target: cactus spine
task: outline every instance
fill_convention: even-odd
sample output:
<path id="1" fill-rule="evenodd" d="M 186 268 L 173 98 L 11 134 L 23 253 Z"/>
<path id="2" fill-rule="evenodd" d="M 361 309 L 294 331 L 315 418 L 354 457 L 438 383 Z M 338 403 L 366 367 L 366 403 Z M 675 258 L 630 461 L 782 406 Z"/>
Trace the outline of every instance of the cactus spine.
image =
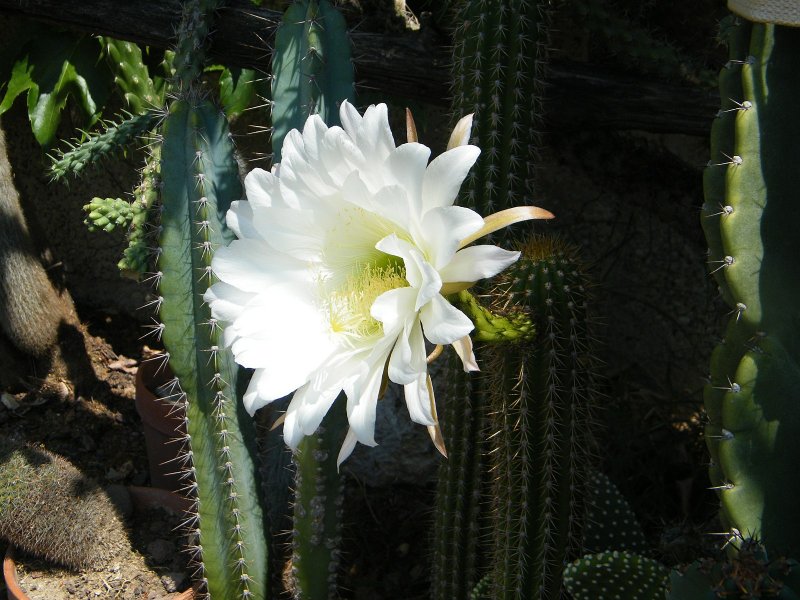
<path id="1" fill-rule="evenodd" d="M 339 123 L 339 106 L 344 99 L 352 101 L 354 96 L 353 71 L 345 20 L 328 0 L 297 0 L 286 10 L 276 37 L 275 51 L 273 56 L 272 107 L 272 146 L 274 163 L 278 163 L 284 138 L 291 129 L 301 129 L 310 114 L 319 114 L 325 123 L 331 126 Z M 292 585 L 295 598 L 303 600 L 324 600 L 338 597 L 337 585 L 343 490 L 337 467 L 337 457 L 347 429 L 345 398 L 340 396 L 316 433 L 302 440 L 294 457 L 296 472 L 293 527 L 292 532 Z"/>
<path id="2" fill-rule="evenodd" d="M 740 85 L 742 91 L 723 107 L 712 131 L 713 154 L 706 178 L 705 226 L 711 251 L 712 269 L 723 275 L 723 296 L 732 310 L 725 340 L 714 352 L 711 363 L 711 381 L 704 394 L 708 417 L 707 440 L 712 456 L 711 477 L 721 499 L 723 520 L 729 527 L 734 547 L 742 537 L 759 539 L 771 553 L 796 554 L 800 548 L 796 501 L 800 486 L 796 473 L 800 416 L 796 409 L 800 386 L 800 321 L 797 317 L 796 262 L 800 249 L 793 225 L 797 215 L 797 191 L 792 169 L 783 169 L 783 159 L 794 154 L 800 130 L 795 104 L 800 85 L 791 67 L 800 53 L 800 29 L 771 25 L 739 23 L 731 41 L 731 66 L 722 72 L 721 82 L 738 75 L 741 83 L 729 84 L 732 91 Z M 720 201 L 723 179 L 724 173 L 724 199 Z"/>

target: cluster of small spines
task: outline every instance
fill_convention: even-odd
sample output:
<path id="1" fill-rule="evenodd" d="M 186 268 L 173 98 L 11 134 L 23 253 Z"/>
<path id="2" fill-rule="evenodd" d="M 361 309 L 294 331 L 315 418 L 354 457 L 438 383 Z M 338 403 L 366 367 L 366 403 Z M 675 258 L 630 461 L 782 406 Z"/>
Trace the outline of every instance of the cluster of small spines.
<path id="1" fill-rule="evenodd" d="M 632 553 L 616 551 L 610 551 L 588 556 L 577 560 L 564 568 L 564 585 L 575 600 L 664 600 L 666 593 L 666 588 L 669 571 L 665 566 L 654 560 Z"/>
<path id="2" fill-rule="evenodd" d="M 547 55 L 550 15 L 547 3 L 528 0 L 504 0 L 500 2 L 473 0 L 464 4 L 458 20 L 462 24 L 454 33 L 453 108 L 456 118 L 474 112 L 472 137 L 483 152 L 468 178 L 465 204 L 483 214 L 525 203 L 525 198 L 534 192 L 534 176 L 540 144 L 542 74 Z"/>

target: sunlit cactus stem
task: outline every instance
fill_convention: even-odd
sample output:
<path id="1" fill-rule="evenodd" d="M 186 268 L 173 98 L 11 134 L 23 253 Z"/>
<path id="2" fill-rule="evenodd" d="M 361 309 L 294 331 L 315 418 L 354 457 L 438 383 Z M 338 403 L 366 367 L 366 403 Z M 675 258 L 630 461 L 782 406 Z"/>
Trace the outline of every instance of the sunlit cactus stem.
<path id="1" fill-rule="evenodd" d="M 175 58 L 177 70 L 175 95 L 160 131 L 161 206 L 156 271 L 151 277 L 158 283 L 162 339 L 175 377 L 173 395 L 185 399 L 186 438 L 184 452 L 177 467 L 183 469 L 188 494 L 195 499 L 193 512 L 187 518 L 192 555 L 208 594 L 216 600 L 267 598 L 268 583 L 265 526 L 254 462 L 254 423 L 237 398 L 238 368 L 229 349 L 224 347 L 222 332 L 203 296 L 215 279 L 211 266 L 214 252 L 234 239 L 224 220 L 231 201 L 240 199 L 243 194 L 227 120 L 221 110 L 207 98 L 196 77 L 203 68 L 205 38 L 217 2 L 186 1 Z"/>
<path id="2" fill-rule="evenodd" d="M 800 254 L 800 242 L 796 232 L 799 194 L 792 160 L 800 137 L 800 115 L 796 112 L 800 85 L 794 67 L 800 55 L 800 28 L 748 22 L 739 19 L 730 36 L 731 60 L 720 75 L 723 105 L 712 131 L 712 155 L 706 176 L 703 222 L 711 252 L 710 270 L 718 277 L 730 314 L 724 342 L 712 354 L 710 382 L 704 396 L 709 422 L 705 432 L 712 458 L 711 479 L 721 499 L 722 518 L 728 529 L 728 547 L 735 550 L 743 539 L 756 538 L 772 554 L 800 554 L 800 523 L 796 508 L 800 485 L 796 472 L 800 457 L 800 411 L 800 320 L 798 316 L 797 258 Z"/>

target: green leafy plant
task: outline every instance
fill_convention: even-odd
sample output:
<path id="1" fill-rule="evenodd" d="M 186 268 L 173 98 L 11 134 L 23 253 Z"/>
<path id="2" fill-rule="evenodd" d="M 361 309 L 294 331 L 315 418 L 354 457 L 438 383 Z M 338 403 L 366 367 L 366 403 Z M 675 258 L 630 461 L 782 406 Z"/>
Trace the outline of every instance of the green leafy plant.
<path id="1" fill-rule="evenodd" d="M 111 75 L 102 63 L 98 64 L 99 47 L 95 38 L 52 30 L 44 34 L 38 24 L 39 31 L 20 48 L 7 80 L 5 93 L 0 104 L 0 114 L 9 110 L 17 97 L 25 92 L 27 99 L 28 114 L 33 132 L 40 145 L 48 147 L 55 141 L 57 129 L 69 98 L 73 97 L 91 125 L 97 120 L 110 91 Z"/>

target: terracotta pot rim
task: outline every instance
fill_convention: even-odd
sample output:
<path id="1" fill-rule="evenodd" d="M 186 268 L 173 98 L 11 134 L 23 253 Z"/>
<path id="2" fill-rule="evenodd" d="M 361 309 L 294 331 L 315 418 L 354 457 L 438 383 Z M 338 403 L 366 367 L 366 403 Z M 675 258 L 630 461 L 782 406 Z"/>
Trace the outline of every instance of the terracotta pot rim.
<path id="1" fill-rule="evenodd" d="M 184 512 L 190 508 L 191 504 L 190 500 L 173 492 L 158 488 L 150 488 L 142 486 L 127 486 L 134 505 L 140 509 L 159 507 L 164 508 L 177 513 Z M 9 543 L 3 561 L 3 576 L 7 589 L 7 600 L 30 600 L 29 596 L 20 588 L 14 557 L 14 546 Z M 172 600 L 194 600 L 197 596 L 195 588 L 192 587 L 178 595 L 172 597 Z"/>

